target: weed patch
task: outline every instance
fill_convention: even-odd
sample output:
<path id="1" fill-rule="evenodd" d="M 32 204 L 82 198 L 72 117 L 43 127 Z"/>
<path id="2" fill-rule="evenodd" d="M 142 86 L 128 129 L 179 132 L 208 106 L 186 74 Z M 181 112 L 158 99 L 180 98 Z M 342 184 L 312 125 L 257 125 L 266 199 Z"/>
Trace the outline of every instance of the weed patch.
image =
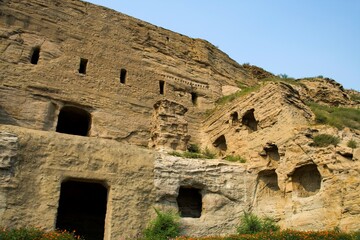
<path id="1" fill-rule="evenodd" d="M 246 159 L 238 155 L 229 155 L 224 158 L 224 159 L 231 162 L 236 162 L 245 163 L 246 161 Z"/>
<path id="2" fill-rule="evenodd" d="M 340 141 L 341 140 L 337 137 L 332 135 L 326 134 L 320 134 L 316 136 L 315 136 L 313 140 L 314 141 L 313 145 L 317 147 L 326 147 L 330 145 L 332 145 L 336 146 Z"/>
<path id="3" fill-rule="evenodd" d="M 357 142 L 354 140 L 352 139 L 347 142 L 347 146 L 353 149 L 357 148 Z"/>

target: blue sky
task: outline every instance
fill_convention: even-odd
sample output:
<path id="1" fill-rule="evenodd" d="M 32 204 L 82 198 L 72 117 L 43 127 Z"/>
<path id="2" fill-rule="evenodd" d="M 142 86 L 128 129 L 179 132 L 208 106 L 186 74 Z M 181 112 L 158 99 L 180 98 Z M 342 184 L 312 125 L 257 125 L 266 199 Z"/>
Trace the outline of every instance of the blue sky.
<path id="1" fill-rule="evenodd" d="M 320 75 L 334 79 L 342 84 L 346 88 L 360 90 L 360 0 L 221 0 L 105 0 L 86 0 L 90 2 L 104 6 L 164 28 L 195 38 L 205 39 L 218 47 L 239 63 L 249 63 L 263 68 L 275 74 L 286 74 L 290 77 L 299 78 L 316 76 Z"/>

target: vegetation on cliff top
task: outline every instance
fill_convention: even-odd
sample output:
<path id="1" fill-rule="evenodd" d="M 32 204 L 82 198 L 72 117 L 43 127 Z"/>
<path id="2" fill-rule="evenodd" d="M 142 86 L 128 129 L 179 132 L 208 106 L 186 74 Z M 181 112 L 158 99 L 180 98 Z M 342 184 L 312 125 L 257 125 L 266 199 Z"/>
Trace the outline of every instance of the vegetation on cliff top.
<path id="1" fill-rule="evenodd" d="M 351 108 L 337 107 L 333 107 L 322 105 L 312 102 L 307 104 L 314 113 L 316 117 L 315 119 L 317 124 L 324 124 L 333 126 L 339 129 L 343 129 L 344 127 L 348 127 L 354 129 L 360 130 L 360 109 Z"/>

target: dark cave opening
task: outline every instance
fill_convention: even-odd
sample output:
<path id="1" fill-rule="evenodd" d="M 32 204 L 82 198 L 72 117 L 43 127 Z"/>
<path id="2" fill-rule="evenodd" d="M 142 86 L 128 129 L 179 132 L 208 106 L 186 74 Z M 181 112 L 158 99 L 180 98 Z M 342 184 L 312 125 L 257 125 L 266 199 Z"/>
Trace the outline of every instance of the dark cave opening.
<path id="1" fill-rule="evenodd" d="M 213 143 L 213 146 L 217 148 L 222 151 L 226 151 L 227 149 L 227 144 L 226 139 L 224 135 L 219 136 Z"/>
<path id="2" fill-rule="evenodd" d="M 255 110 L 253 109 L 249 109 L 251 110 L 246 111 L 242 118 L 242 124 L 243 124 L 249 128 L 250 130 L 255 131 L 257 130 L 258 124 L 258 123 L 255 118 L 254 113 Z"/>
<path id="3" fill-rule="evenodd" d="M 103 184 L 94 182 L 85 182 L 70 180 L 62 182 L 61 187 L 60 197 L 56 225 L 56 229 L 71 231 L 69 232 L 75 231 L 76 235 L 82 236 L 85 240 L 103 240 L 104 236 L 105 220 L 107 200 L 107 189 Z"/>
<path id="4" fill-rule="evenodd" d="M 299 197 L 307 197 L 311 196 L 315 194 L 320 190 L 321 186 L 322 177 L 315 164 L 310 164 L 308 165 L 307 165 L 296 168 L 292 176 L 293 186 L 293 187 L 295 191 Z"/>
<path id="5" fill-rule="evenodd" d="M 88 136 L 88 132 L 90 128 L 91 122 L 91 115 L 86 111 L 82 109 L 76 107 L 68 106 L 64 106 L 60 111 L 57 124 L 56 132 L 64 133 L 68 134 L 84 136 Z"/>
<path id="6" fill-rule="evenodd" d="M 179 192 L 177 199 L 178 206 L 180 214 L 181 217 L 200 218 L 202 210 L 202 196 L 200 192 L 200 189 L 192 188 L 180 187 Z"/>

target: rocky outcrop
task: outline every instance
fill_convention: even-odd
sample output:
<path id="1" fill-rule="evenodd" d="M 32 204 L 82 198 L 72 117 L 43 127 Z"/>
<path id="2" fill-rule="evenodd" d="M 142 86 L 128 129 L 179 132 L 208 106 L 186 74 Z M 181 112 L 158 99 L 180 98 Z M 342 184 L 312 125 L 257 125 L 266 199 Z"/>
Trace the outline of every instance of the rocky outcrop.
<path id="1" fill-rule="evenodd" d="M 332 79 L 326 78 L 306 78 L 304 79 L 300 79 L 299 82 L 302 83 L 302 87 L 300 91 L 302 98 L 306 101 L 310 101 L 322 104 L 333 106 L 349 106 L 353 105 L 350 97 L 341 84 L 338 83 Z"/>
<path id="2" fill-rule="evenodd" d="M 185 107 L 179 104 L 165 100 L 157 102 L 154 106 L 153 121 L 153 126 L 152 130 L 150 147 L 155 148 L 165 148 L 175 150 L 186 150 L 189 142 L 190 136 L 188 133 L 188 126 L 187 122 L 184 117 L 184 116 L 187 111 Z"/>
<path id="3" fill-rule="evenodd" d="M 273 142 L 281 151 L 281 146 L 293 136 L 295 129 L 299 126 L 308 124 L 312 120 L 313 115 L 310 109 L 301 101 L 298 93 L 292 86 L 281 83 L 274 83 L 270 82 L 258 90 L 237 99 L 223 106 L 219 106 L 217 110 L 205 120 L 203 125 L 204 133 L 208 136 L 203 138 L 203 145 L 220 153 L 220 155 L 241 155 L 245 156 L 250 160 L 259 158 L 258 153 L 263 151 L 268 142 Z M 223 145 L 218 144 L 222 138 Z"/>

